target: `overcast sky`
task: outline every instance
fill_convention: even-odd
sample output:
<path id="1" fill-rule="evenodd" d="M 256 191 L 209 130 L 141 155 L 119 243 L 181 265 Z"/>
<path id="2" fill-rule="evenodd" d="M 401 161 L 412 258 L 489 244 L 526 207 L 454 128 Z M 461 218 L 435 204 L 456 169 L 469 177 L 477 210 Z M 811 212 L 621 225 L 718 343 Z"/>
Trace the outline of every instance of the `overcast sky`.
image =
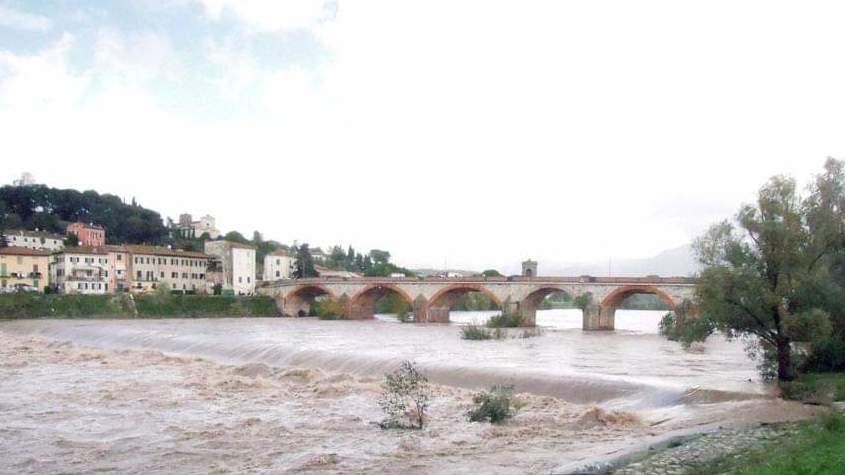
<path id="1" fill-rule="evenodd" d="M 512 269 L 524 258 L 564 262 L 647 256 L 688 242 L 710 223 L 730 215 L 772 174 L 791 174 L 805 181 L 831 156 L 845 159 L 845 5 L 840 1 L 697 1 L 291 0 L 0 0 L 0 181 L 7 184 L 27 170 L 49 186 L 97 190 L 135 199 L 165 216 L 214 214 L 222 230 L 262 231 L 266 238 L 325 246 L 335 243 L 388 250 L 404 265 Z"/>

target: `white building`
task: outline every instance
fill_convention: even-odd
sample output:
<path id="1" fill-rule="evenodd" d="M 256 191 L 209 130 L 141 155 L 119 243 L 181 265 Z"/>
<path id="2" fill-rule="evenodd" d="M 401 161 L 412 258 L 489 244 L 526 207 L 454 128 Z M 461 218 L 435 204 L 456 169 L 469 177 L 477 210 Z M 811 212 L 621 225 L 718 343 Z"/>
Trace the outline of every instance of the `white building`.
<path id="1" fill-rule="evenodd" d="M 203 253 L 187 251 L 162 247 L 141 245 L 128 245 L 123 246 L 129 254 L 128 270 L 131 280 L 131 292 L 144 292 L 154 290 L 165 284 L 169 290 L 186 293 L 205 293 L 207 289 L 206 278 L 209 256 Z"/>
<path id="2" fill-rule="evenodd" d="M 32 186 L 37 184 L 33 175 L 29 172 L 25 172 L 21 174 L 21 178 L 13 181 L 13 186 Z"/>
<path id="3" fill-rule="evenodd" d="M 255 291 L 256 263 L 256 249 L 252 246 L 228 241 L 205 241 L 205 253 L 211 256 L 216 256 L 222 263 L 222 269 L 223 275 L 221 283 L 224 291 L 230 291 L 237 295 L 254 295 Z"/>
<path id="4" fill-rule="evenodd" d="M 192 239 L 200 238 L 204 234 L 208 234 L 210 239 L 216 239 L 222 235 L 216 227 L 216 221 L 214 217 L 210 215 L 203 215 L 198 221 L 194 221 L 191 214 L 180 214 L 178 223 L 172 225 L 178 232 L 181 237 Z"/>
<path id="5" fill-rule="evenodd" d="M 290 279 L 293 270 L 294 260 L 287 251 L 279 250 L 265 256 L 264 261 L 263 281 L 267 282 L 286 279 Z"/>
<path id="6" fill-rule="evenodd" d="M 103 248 L 85 247 L 70 247 L 54 253 L 50 267 L 50 285 L 60 293 L 73 294 L 102 294 L 109 293 L 109 255 L 107 250 Z"/>
<path id="7" fill-rule="evenodd" d="M 56 234 L 37 231 L 19 230 L 8 230 L 3 233 L 2 237 L 9 246 L 18 247 L 23 247 L 31 249 L 41 250 L 58 251 L 64 248 L 64 236 Z"/>

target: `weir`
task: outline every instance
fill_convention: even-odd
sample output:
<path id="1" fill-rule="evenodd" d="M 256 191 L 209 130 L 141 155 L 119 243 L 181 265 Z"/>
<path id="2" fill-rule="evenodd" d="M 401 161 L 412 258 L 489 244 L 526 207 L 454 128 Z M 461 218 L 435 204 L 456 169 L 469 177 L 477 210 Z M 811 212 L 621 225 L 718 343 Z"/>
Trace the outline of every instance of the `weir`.
<path id="1" fill-rule="evenodd" d="M 294 317 L 306 314 L 310 303 L 320 297 L 336 299 L 341 305 L 344 319 L 354 320 L 373 319 L 376 300 L 390 293 L 395 293 L 405 301 L 413 311 L 415 321 L 419 323 L 448 323 L 450 309 L 459 297 L 471 292 L 481 292 L 505 312 L 522 316 L 523 326 L 535 326 L 536 312 L 545 297 L 556 292 L 563 292 L 580 302 L 583 313 L 583 330 L 613 330 L 615 326 L 615 311 L 626 296 L 634 294 L 654 294 L 672 309 L 686 301 L 692 301 L 695 279 L 680 277 L 527 277 L 397 278 L 368 277 L 352 278 L 314 278 L 276 281 L 259 288 L 258 293 L 273 297 L 284 316 Z"/>

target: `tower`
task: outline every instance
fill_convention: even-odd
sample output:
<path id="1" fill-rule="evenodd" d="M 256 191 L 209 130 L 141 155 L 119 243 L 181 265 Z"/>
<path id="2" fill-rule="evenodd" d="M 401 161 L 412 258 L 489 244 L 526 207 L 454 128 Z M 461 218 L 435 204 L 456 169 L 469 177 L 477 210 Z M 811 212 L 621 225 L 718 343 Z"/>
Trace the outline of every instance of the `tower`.
<path id="1" fill-rule="evenodd" d="M 522 276 L 527 277 L 537 277 L 537 270 L 538 266 L 537 262 L 530 259 L 522 262 Z"/>

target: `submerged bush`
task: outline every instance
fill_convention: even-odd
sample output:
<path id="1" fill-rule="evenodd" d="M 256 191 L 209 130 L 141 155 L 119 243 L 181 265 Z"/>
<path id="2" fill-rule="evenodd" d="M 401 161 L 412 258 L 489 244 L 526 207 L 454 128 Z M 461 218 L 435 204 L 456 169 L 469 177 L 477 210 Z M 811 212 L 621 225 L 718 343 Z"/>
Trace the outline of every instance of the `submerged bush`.
<path id="1" fill-rule="evenodd" d="M 507 333 L 501 328 L 489 329 L 483 326 L 475 324 L 469 324 L 461 327 L 461 338 L 465 340 L 479 340 L 502 339 L 506 337 Z"/>
<path id="2" fill-rule="evenodd" d="M 510 418 L 514 415 L 515 411 L 512 404 L 513 396 L 513 386 L 495 385 L 488 390 L 474 395 L 473 400 L 476 406 L 466 414 L 468 418 L 471 422 L 490 422 L 496 424 L 501 423 Z"/>
<path id="3" fill-rule="evenodd" d="M 425 412 L 430 404 L 431 390 L 426 376 L 418 370 L 415 363 L 407 360 L 402 362 L 399 368 L 392 373 L 386 374 L 382 387 L 382 395 L 378 402 L 380 407 L 387 417 L 379 423 L 381 429 L 402 428 L 411 428 L 422 429 L 424 424 Z"/>
<path id="4" fill-rule="evenodd" d="M 489 328 L 515 328 L 523 326 L 523 319 L 518 315 L 507 312 L 503 312 L 502 314 L 492 316 L 485 325 Z"/>
<path id="5" fill-rule="evenodd" d="M 312 304 L 312 313 L 322 320 L 338 320 L 342 318 L 343 314 L 343 306 L 337 300 L 330 298 L 327 298 L 317 301 Z"/>

